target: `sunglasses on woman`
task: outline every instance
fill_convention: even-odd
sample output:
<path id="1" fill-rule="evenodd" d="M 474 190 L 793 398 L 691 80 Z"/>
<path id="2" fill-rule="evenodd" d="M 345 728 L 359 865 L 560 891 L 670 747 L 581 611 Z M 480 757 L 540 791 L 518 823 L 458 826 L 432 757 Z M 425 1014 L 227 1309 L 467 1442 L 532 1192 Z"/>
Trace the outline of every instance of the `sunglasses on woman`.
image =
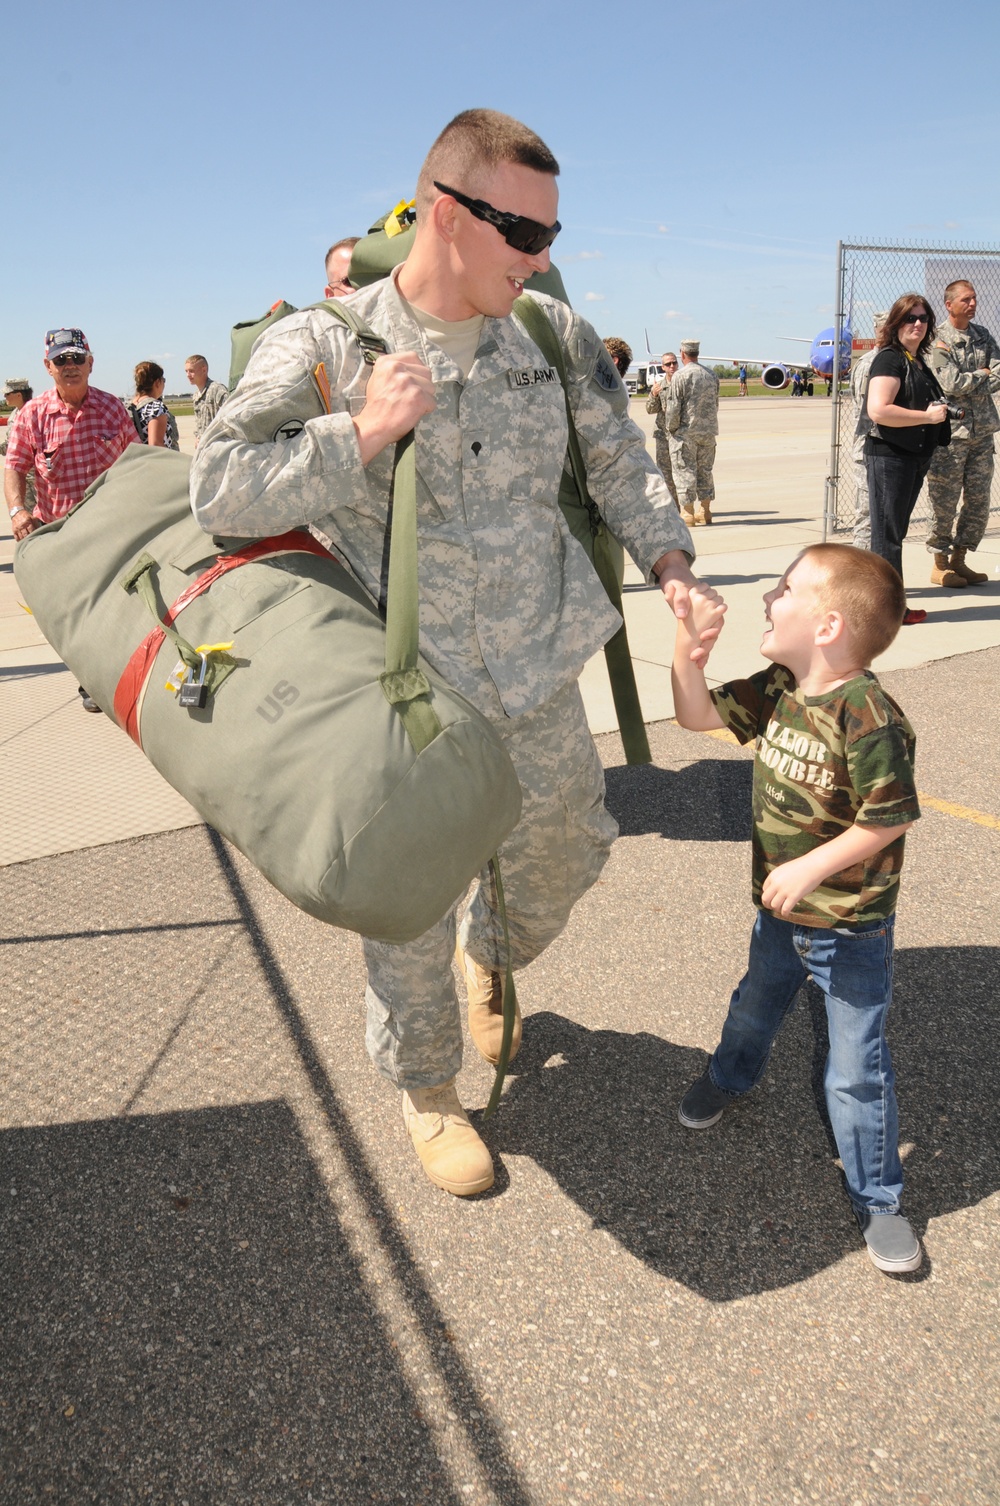
<path id="1" fill-rule="evenodd" d="M 925 324 L 929 323 L 929 316 L 925 313 L 923 314 L 911 313 L 904 316 L 901 322 L 906 325 Z"/>
<path id="2" fill-rule="evenodd" d="M 561 228 L 560 222 L 556 222 L 550 227 L 527 217 L 497 210 L 485 200 L 473 199 L 454 189 L 436 181 L 434 185 L 439 191 L 452 197 L 476 218 L 493 226 L 513 249 L 530 256 L 536 256 L 553 243 Z"/>

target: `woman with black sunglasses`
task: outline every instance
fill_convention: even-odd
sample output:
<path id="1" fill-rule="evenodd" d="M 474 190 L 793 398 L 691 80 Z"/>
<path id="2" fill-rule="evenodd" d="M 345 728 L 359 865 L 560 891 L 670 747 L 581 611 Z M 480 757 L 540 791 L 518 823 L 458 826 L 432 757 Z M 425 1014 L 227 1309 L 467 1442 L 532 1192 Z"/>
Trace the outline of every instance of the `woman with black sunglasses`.
<path id="1" fill-rule="evenodd" d="M 877 338 L 878 351 L 871 365 L 867 391 L 867 414 L 873 427 L 864 444 L 871 518 L 871 548 L 902 574 L 902 543 L 936 445 L 950 443 L 948 412 L 937 380 L 923 360 L 935 332 L 935 320 L 922 294 L 910 293 L 897 298 Z M 919 609 L 906 609 L 904 625 L 925 621 L 927 613 Z"/>

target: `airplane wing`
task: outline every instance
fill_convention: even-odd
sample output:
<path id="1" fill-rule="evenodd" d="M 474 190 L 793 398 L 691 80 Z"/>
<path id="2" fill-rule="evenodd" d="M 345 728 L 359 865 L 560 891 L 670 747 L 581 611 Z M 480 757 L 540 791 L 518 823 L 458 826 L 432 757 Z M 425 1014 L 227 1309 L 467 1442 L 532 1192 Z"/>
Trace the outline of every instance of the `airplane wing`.
<path id="1" fill-rule="evenodd" d="M 812 362 L 793 362 L 783 358 L 779 363 L 772 358 L 748 357 L 716 357 L 708 355 L 700 355 L 699 359 L 702 363 L 713 364 L 724 364 L 730 366 L 737 366 L 741 365 L 765 367 L 772 365 L 779 364 L 790 370 L 812 371 Z"/>

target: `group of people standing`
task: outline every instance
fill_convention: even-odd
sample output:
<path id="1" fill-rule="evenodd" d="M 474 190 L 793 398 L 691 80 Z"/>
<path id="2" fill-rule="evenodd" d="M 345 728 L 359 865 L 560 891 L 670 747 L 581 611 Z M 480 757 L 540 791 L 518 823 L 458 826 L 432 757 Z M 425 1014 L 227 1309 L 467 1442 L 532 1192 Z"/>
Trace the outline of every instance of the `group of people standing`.
<path id="1" fill-rule="evenodd" d="M 699 363 L 700 344 L 692 339 L 680 343 L 680 368 L 676 353 L 666 351 L 662 357 L 663 380 L 654 384 L 646 403 L 646 412 L 655 415 L 654 430 L 656 461 L 683 519 L 688 526 L 712 524 L 712 504 L 715 498 L 713 471 L 718 431 L 719 380 L 715 373 Z"/>

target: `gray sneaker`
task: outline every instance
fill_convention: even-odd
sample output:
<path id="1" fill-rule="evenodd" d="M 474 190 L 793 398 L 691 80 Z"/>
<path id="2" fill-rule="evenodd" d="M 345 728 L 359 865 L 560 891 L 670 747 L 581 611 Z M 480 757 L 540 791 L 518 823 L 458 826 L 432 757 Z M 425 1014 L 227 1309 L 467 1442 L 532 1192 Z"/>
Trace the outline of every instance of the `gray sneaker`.
<path id="1" fill-rule="evenodd" d="M 688 1090 L 678 1108 L 679 1121 L 686 1127 L 693 1129 L 705 1129 L 717 1123 L 725 1110 L 735 1102 L 735 1097 L 718 1089 L 712 1081 L 707 1070 Z"/>
<path id="2" fill-rule="evenodd" d="M 869 1214 L 856 1213 L 870 1258 L 877 1268 L 884 1272 L 896 1274 L 917 1270 L 923 1258 L 920 1244 L 908 1221 L 901 1213 Z"/>

